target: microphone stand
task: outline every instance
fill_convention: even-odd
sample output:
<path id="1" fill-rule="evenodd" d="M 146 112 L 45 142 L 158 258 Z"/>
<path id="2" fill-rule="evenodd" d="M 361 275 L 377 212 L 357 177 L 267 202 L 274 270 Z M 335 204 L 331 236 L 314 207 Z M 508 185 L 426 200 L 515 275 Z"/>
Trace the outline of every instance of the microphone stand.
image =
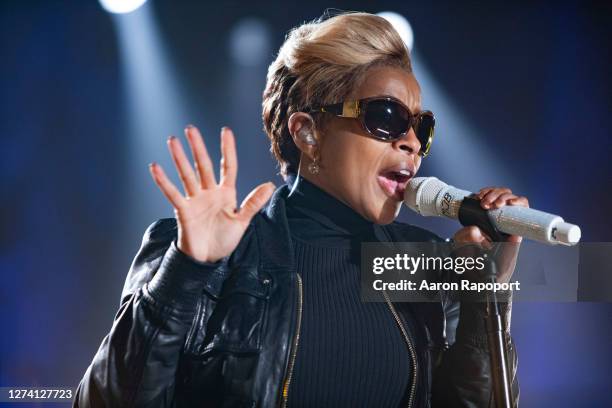
<path id="1" fill-rule="evenodd" d="M 489 352 L 495 404 L 496 408 L 513 408 L 508 360 L 507 340 L 497 295 L 494 291 L 487 292 L 485 324 L 487 331 L 487 339 Z M 495 260 L 501 247 L 500 243 L 506 240 L 508 235 L 498 230 L 491 221 L 487 212 L 480 205 L 480 201 L 472 196 L 464 198 L 459 211 L 459 220 L 463 226 L 474 225 L 484 230 L 494 241 L 495 246 L 491 256 L 486 257 L 487 282 L 496 283 L 497 265 Z"/>
<path id="2" fill-rule="evenodd" d="M 508 360 L 507 339 L 499 304 L 496 293 L 492 291 L 487 292 L 486 313 L 485 320 L 487 331 L 487 338 L 490 357 L 492 379 L 494 392 L 495 404 L 496 408 L 512 408 L 513 406 Z M 489 273 L 487 277 L 489 282 L 496 283 L 497 269 L 495 259 L 498 249 L 502 246 L 498 245 L 494 252 L 494 257 L 488 257 L 489 260 L 487 269 Z"/>

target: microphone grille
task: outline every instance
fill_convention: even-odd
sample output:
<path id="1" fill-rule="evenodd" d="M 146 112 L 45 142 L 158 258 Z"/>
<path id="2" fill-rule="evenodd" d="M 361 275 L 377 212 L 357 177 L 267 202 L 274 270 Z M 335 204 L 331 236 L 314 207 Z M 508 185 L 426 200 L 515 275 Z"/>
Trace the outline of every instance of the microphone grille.
<path id="1" fill-rule="evenodd" d="M 435 177 L 416 177 L 409 181 L 404 196 L 404 201 L 407 206 L 416 212 L 424 216 L 428 216 L 439 215 L 436 209 L 436 199 L 442 189 L 448 186 L 448 185 Z"/>

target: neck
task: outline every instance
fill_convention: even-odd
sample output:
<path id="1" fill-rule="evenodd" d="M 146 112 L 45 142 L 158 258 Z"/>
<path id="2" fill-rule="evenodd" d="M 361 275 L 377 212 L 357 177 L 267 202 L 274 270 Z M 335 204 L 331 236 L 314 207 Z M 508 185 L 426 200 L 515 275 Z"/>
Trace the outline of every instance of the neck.
<path id="1" fill-rule="evenodd" d="M 299 221 L 302 226 L 308 226 L 308 228 L 301 228 L 302 232 L 306 232 L 310 236 L 314 232 L 340 237 L 348 237 L 356 235 L 363 235 L 366 231 L 371 232 L 374 224 L 362 216 L 349 206 L 306 178 L 297 175 L 291 191 L 287 199 L 287 210 L 288 218 Z"/>
<path id="2" fill-rule="evenodd" d="M 352 207 L 329 186 L 324 180 L 327 178 L 321 173 L 314 175 L 300 165 L 297 175 L 295 177 L 295 181 L 296 181 L 293 185 L 292 191 L 297 187 L 297 183 L 300 179 L 304 179 L 310 183 L 334 198 L 343 204 L 351 209 L 356 212 Z"/>

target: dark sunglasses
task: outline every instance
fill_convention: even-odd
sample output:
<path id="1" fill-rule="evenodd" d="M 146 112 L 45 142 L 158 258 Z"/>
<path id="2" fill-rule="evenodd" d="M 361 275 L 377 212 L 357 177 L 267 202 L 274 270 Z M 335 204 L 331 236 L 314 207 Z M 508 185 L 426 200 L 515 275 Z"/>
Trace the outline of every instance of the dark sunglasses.
<path id="1" fill-rule="evenodd" d="M 330 113 L 339 117 L 352 118 L 358 119 L 365 130 L 373 137 L 380 140 L 390 142 L 400 139 L 412 128 L 421 145 L 419 154 L 424 157 L 429 153 L 434 135 L 435 119 L 432 111 L 422 111 L 417 114 L 413 114 L 399 101 L 390 97 L 374 97 L 353 101 L 345 101 L 340 103 L 313 108 L 306 111 L 310 113 Z"/>

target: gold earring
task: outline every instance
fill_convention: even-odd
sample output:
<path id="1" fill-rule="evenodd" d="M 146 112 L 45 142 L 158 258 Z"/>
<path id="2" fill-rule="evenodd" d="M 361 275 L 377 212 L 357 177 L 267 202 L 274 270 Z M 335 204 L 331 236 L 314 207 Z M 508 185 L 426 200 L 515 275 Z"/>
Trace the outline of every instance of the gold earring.
<path id="1" fill-rule="evenodd" d="M 312 162 L 308 165 L 308 169 L 311 174 L 316 175 L 319 173 L 320 169 L 320 167 L 318 163 L 317 162 L 317 158 L 314 158 Z"/>

